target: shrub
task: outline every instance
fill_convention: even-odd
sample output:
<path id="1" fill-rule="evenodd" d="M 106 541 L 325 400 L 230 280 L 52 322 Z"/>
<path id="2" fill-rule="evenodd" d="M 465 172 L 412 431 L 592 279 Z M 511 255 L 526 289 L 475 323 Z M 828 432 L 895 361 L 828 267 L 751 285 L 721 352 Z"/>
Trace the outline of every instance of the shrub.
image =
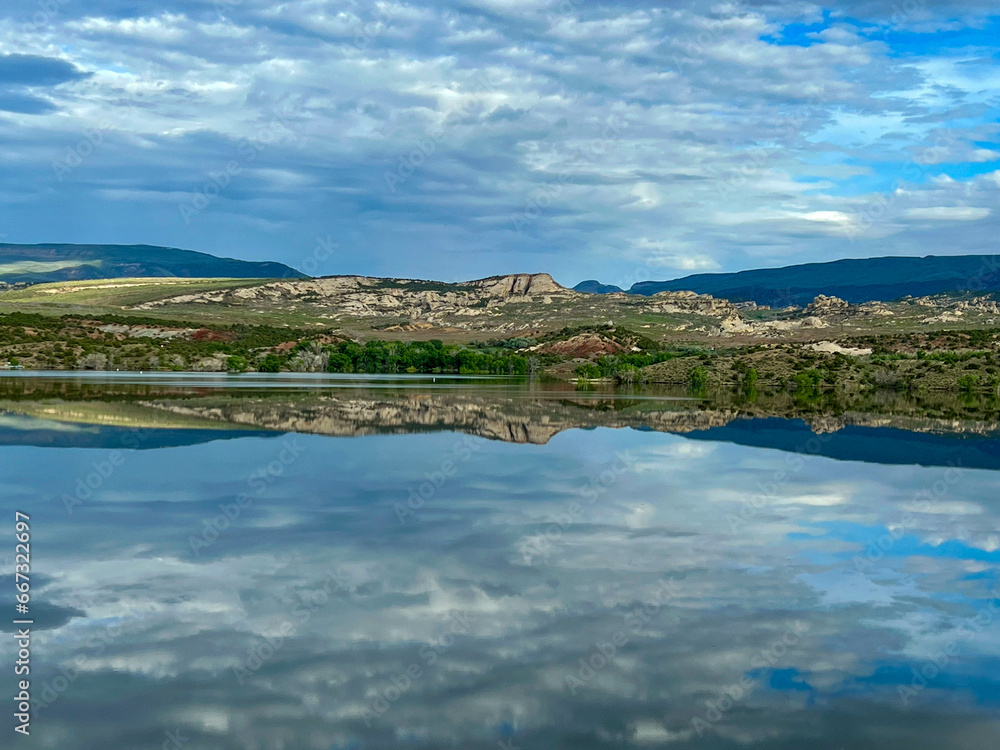
<path id="1" fill-rule="evenodd" d="M 958 383 L 959 389 L 967 393 L 975 391 L 979 383 L 979 378 L 977 375 L 967 374 L 958 379 Z"/>
<path id="2" fill-rule="evenodd" d="M 274 354 L 268 354 L 258 368 L 258 372 L 269 373 L 280 373 L 282 363 L 280 357 Z"/>
<path id="3" fill-rule="evenodd" d="M 235 355 L 227 358 L 226 365 L 228 371 L 238 373 L 246 371 L 250 365 L 244 356 Z"/>
<path id="4" fill-rule="evenodd" d="M 636 383 L 644 382 L 648 376 L 640 369 L 632 365 L 624 365 L 618 369 L 615 378 L 618 383 L 630 385 Z"/>
<path id="5" fill-rule="evenodd" d="M 709 382 L 709 373 L 706 367 L 699 366 L 692 369 L 688 375 L 689 384 L 692 390 L 698 392 L 706 390 Z"/>
<path id="6" fill-rule="evenodd" d="M 792 382 L 795 384 L 797 389 L 817 389 L 823 379 L 822 373 L 815 369 L 809 369 L 805 371 L 798 373 L 792 378 Z"/>
<path id="7" fill-rule="evenodd" d="M 601 370 L 597 365 L 588 362 L 580 365 L 575 368 L 574 372 L 579 378 L 590 379 L 601 378 Z"/>

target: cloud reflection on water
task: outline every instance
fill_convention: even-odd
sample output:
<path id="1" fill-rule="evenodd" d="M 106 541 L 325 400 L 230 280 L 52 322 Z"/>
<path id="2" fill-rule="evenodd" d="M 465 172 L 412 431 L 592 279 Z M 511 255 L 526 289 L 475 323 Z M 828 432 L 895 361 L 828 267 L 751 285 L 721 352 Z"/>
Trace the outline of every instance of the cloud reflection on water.
<path id="1" fill-rule="evenodd" d="M 560 433 L 546 445 L 509 445 L 446 433 L 345 439 L 298 435 L 305 450 L 205 549 L 194 555 L 189 539 L 247 488 L 249 473 L 274 461 L 282 442 L 254 435 L 185 446 L 126 452 L 125 463 L 72 517 L 57 498 L 107 450 L 5 446 L 1 479 L 7 510 L 33 507 L 38 601 L 87 614 L 38 633 L 36 699 L 66 666 L 77 675 L 37 718 L 37 747 L 161 747 L 165 731 L 181 730 L 190 748 L 559 747 L 963 748 L 985 746 L 1000 733 L 1000 613 L 977 631 L 973 624 L 999 606 L 997 473 L 932 467 L 868 464 L 656 433 L 600 429 Z M 404 524 L 393 510 L 464 439 L 477 448 Z M 945 648 L 953 652 L 923 688 L 900 694 Z M 631 460 L 602 490 L 589 492 L 618 454 Z M 760 487 L 769 488 L 753 513 L 740 513 Z"/>

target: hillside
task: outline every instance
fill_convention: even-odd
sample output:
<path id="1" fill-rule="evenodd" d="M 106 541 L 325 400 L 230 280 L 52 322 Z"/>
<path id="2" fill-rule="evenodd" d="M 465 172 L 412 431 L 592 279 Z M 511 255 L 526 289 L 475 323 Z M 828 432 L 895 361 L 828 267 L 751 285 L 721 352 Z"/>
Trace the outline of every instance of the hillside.
<path id="1" fill-rule="evenodd" d="M 665 291 L 691 291 L 737 302 L 753 302 L 774 307 L 804 306 L 820 294 L 835 296 L 854 304 L 875 301 L 892 301 L 907 296 L 920 297 L 950 292 L 1000 292 L 1000 256 L 963 256 L 892 257 L 840 260 L 832 262 L 803 264 L 774 269 L 758 269 L 733 273 L 700 274 L 669 281 L 638 282 L 629 289 L 630 294 L 648 296 Z M 587 291 L 600 292 L 594 288 L 595 282 L 583 282 L 589 286 Z"/>
<path id="2" fill-rule="evenodd" d="M 288 266 L 275 262 L 253 262 L 220 257 L 193 251 L 144 245 L 93 245 L 59 244 L 25 245 L 0 244 L 0 283 L 14 284 L 24 282 L 36 283 L 61 281 L 148 277 L 214 278 L 306 278 L 303 274 Z"/>
<path id="3" fill-rule="evenodd" d="M 143 278 L 58 282 L 0 291 L 0 315 L 11 312 L 82 316 L 130 315 L 195 329 L 209 325 L 248 324 L 336 331 L 343 335 L 389 339 L 464 342 L 502 337 L 540 337 L 569 328 L 584 333 L 620 326 L 657 342 L 715 342 L 721 340 L 758 343 L 784 340 L 823 341 L 850 336 L 909 332 L 993 328 L 1000 317 L 1000 305 L 988 295 L 939 295 L 886 303 L 877 302 L 854 305 L 837 298 L 820 295 L 804 307 L 774 309 L 682 291 L 645 296 L 624 294 L 586 294 L 563 288 L 547 274 L 518 274 L 454 283 L 424 280 L 342 276 L 307 279 L 217 279 Z M 566 342 L 558 353 L 584 356 L 609 349 L 607 342 L 586 339 Z"/>
<path id="4" fill-rule="evenodd" d="M 624 292 L 619 286 L 604 284 L 595 280 L 586 280 L 573 287 L 574 291 L 591 294 L 607 294 Z"/>

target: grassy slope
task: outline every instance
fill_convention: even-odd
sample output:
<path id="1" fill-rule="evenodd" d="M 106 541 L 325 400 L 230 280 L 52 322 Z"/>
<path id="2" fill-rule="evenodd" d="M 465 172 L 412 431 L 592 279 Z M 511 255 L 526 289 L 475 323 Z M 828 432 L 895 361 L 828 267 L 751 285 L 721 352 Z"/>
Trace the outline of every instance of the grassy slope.
<path id="1" fill-rule="evenodd" d="M 817 375 L 816 388 L 855 391 L 872 386 L 916 392 L 943 391 L 957 393 L 964 390 L 960 384 L 962 377 L 971 377 L 976 380 L 969 390 L 994 392 L 1000 384 L 1000 354 L 994 344 L 984 350 L 963 350 L 960 361 L 948 362 L 932 359 L 901 359 L 865 356 L 855 357 L 816 352 L 790 346 L 783 346 L 775 348 L 738 350 L 729 356 L 682 357 L 646 368 L 645 373 L 650 382 L 685 385 L 691 382 L 691 372 L 696 368 L 704 368 L 709 388 L 736 388 L 743 382 L 748 368 L 755 370 L 758 377 L 757 386 L 762 389 L 778 390 L 795 387 L 791 382 L 798 376 L 811 372 Z"/>
<path id="2" fill-rule="evenodd" d="M 209 429 L 220 430 L 253 429 L 249 427 L 201 417 L 180 415 L 137 404 L 96 401 L 83 401 L 67 402 L 59 400 L 36 401 L 32 400 L 6 401 L 0 399 L 0 410 L 38 418 L 79 424 L 122 427 L 134 427 L 164 429 Z"/>
<path id="3" fill-rule="evenodd" d="M 218 303 L 175 303 L 135 311 L 134 305 L 182 295 L 267 284 L 273 280 L 220 279 L 185 279 L 172 277 L 77 281 L 36 285 L 22 290 L 0 292 L 0 314 L 18 311 L 57 315 L 92 315 L 113 314 L 205 325 L 255 324 L 316 330 L 336 329 L 353 336 L 405 340 L 440 339 L 457 343 L 503 336 L 537 336 L 566 327 L 602 324 L 608 321 L 659 341 L 670 343 L 694 342 L 725 346 L 761 342 L 760 336 L 744 335 L 722 338 L 697 330 L 718 327 L 720 320 L 690 313 L 652 313 L 647 307 L 647 298 L 584 294 L 570 299 L 554 297 L 548 305 L 538 298 L 530 302 L 514 302 L 492 308 L 480 317 L 444 316 L 439 325 L 421 330 L 385 330 L 392 326 L 405 326 L 412 321 L 403 313 L 373 317 L 351 317 L 320 298 L 281 302 L 256 300 L 230 305 Z M 933 330 L 960 330 L 995 326 L 995 316 L 969 313 L 953 322 L 927 324 L 922 321 L 940 311 L 903 301 L 890 305 L 893 316 L 832 317 L 830 328 L 789 330 L 780 337 L 786 341 L 838 340 L 865 335 L 887 335 Z M 417 291 L 432 287 L 437 291 L 461 288 L 436 282 L 388 283 L 372 289 Z M 744 313 L 746 318 L 760 320 L 784 317 L 774 310 Z M 470 322 L 486 326 L 478 330 L 461 328 Z"/>
<path id="4" fill-rule="evenodd" d="M 0 293 L 0 314 L 18 311 L 55 315 L 78 314 L 120 314 L 131 306 L 172 296 L 263 284 L 269 280 L 225 279 L 184 279 L 171 277 L 167 278 L 135 278 L 58 282 L 35 285 L 25 289 Z M 171 320 L 201 319 L 222 322 L 229 320 L 241 323 L 246 317 L 244 310 L 238 315 L 227 314 L 225 308 L 214 309 L 204 305 L 191 306 L 174 306 L 150 311 L 132 312 L 133 315 Z"/>

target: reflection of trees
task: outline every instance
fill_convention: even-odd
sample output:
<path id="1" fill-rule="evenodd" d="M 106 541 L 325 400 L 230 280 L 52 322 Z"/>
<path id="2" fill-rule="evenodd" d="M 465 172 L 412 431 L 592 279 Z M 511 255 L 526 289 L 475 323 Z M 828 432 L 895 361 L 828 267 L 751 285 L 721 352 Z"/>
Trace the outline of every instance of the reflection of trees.
<path id="1" fill-rule="evenodd" d="M 400 381 L 333 389 L 311 381 L 296 389 L 278 389 L 264 381 L 240 381 L 240 390 L 228 390 L 223 379 L 218 387 L 193 387 L 182 382 L 154 384 L 64 379 L 0 378 L 0 407 L 27 414 L 45 412 L 51 419 L 106 424 L 119 424 L 127 409 L 129 424 L 174 427 L 179 417 L 224 426 L 338 435 L 437 430 L 454 430 L 496 439 L 520 442 L 545 442 L 562 430 L 585 427 L 638 428 L 677 432 L 706 429 L 746 417 L 801 418 L 825 431 L 849 424 L 868 424 L 939 433 L 960 432 L 987 434 L 997 430 L 998 402 L 996 393 L 916 394 L 884 391 L 830 392 L 802 388 L 793 392 L 767 393 L 752 387 L 719 392 L 704 390 L 697 399 L 688 390 L 635 386 L 623 390 L 594 384 L 582 388 L 568 383 L 478 383 L 441 390 Z M 72 403 L 86 404 L 86 409 L 70 409 Z"/>

